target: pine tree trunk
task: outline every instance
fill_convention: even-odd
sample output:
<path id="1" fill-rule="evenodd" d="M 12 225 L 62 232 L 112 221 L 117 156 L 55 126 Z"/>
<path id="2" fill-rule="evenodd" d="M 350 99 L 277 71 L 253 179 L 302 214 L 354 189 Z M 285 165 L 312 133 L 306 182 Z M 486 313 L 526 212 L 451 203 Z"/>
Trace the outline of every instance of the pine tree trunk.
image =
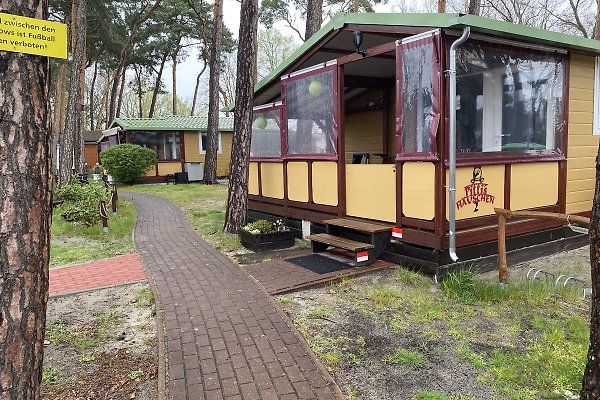
<path id="1" fill-rule="evenodd" d="M 173 116 L 178 114 L 177 107 L 177 54 L 176 52 L 172 59 L 173 63 L 172 72 L 172 92 L 173 96 L 172 103 L 172 112 Z"/>
<path id="2" fill-rule="evenodd" d="M 85 70 L 86 57 L 85 54 L 86 46 L 85 42 L 86 36 L 86 0 L 72 0 L 71 26 L 72 60 L 70 71 L 69 94 L 66 115 L 65 128 L 61 142 L 60 155 L 60 183 L 63 185 L 70 183 L 73 168 L 82 173 L 80 164 L 81 152 L 79 145 L 82 135 L 82 121 L 83 93 L 81 90 L 81 76 Z"/>
<path id="3" fill-rule="evenodd" d="M 56 84 L 54 98 L 54 103 L 52 129 L 52 149 L 53 161 L 60 163 L 56 153 L 57 147 L 60 147 L 64 129 L 65 100 L 67 81 L 68 64 L 66 60 L 60 60 L 58 63 L 58 68 L 56 74 Z M 60 164 L 56 164 L 58 169 Z"/>
<path id="4" fill-rule="evenodd" d="M 210 53 L 209 101 L 207 139 L 207 145 L 205 157 L 204 176 L 204 184 L 212 184 L 216 183 L 217 177 L 217 162 L 219 119 L 219 89 L 218 91 L 221 62 L 221 43 L 223 19 L 223 0 L 215 0 L 213 11 L 213 32 Z M 238 54 L 245 54 L 240 52 L 238 48 Z"/>
<path id="5" fill-rule="evenodd" d="M 234 120 L 234 130 L 231 157 L 231 165 L 225 227 L 226 232 L 235 233 L 245 225 L 247 221 L 249 158 L 250 148 L 253 97 L 253 73 L 256 62 L 256 50 L 258 11 L 258 0 L 242 0 L 241 4 L 238 52 L 236 90 Z"/>
<path id="6" fill-rule="evenodd" d="M 157 99 L 160 89 L 162 82 L 162 76 L 168 55 L 166 51 L 161 61 L 154 88 L 150 108 L 148 113 L 148 117 L 151 118 L 153 117 L 156 105 Z"/>
<path id="7" fill-rule="evenodd" d="M 124 68 L 122 72 L 121 78 L 120 81 L 119 92 L 117 104 L 116 115 L 117 118 L 120 117 L 124 92 L 124 88 L 126 84 L 126 72 L 127 68 Z"/>
<path id="8" fill-rule="evenodd" d="M 438 13 L 445 13 L 446 11 L 446 5 L 447 1 L 445 0 L 438 0 L 437 6 L 438 8 Z"/>
<path id="9" fill-rule="evenodd" d="M 467 13 L 471 15 L 479 15 L 480 13 L 481 4 L 481 0 L 469 0 Z"/>
<path id="10" fill-rule="evenodd" d="M 15 400 L 39 400 L 42 374 L 43 349 L 48 295 L 49 236 L 51 211 L 50 197 L 51 177 L 49 93 L 49 65 L 48 58 L 10 52 L 0 52 L 0 150 L 0 398 Z M 46 19 L 48 15 L 48 4 L 46 0 L 13 0 L 2 2 L 4 12 L 33 18 Z"/>
<path id="11" fill-rule="evenodd" d="M 589 230 L 592 298 L 591 299 L 592 305 L 590 325 L 590 341 L 580 395 L 580 400 L 595 400 L 600 399 L 600 275 L 600 169 L 600 144 L 596 161 L 596 182 Z M 600 31 L 598 28 L 598 19 L 600 19 L 600 8 L 598 8 L 597 15 L 597 22 L 594 39 L 600 40 Z"/>
<path id="12" fill-rule="evenodd" d="M 193 116 L 195 113 L 195 111 L 197 103 L 197 98 L 202 75 L 206 69 L 207 65 L 205 62 L 202 69 L 200 72 L 197 76 L 195 88 L 193 98 L 192 106 L 190 115 Z"/>
<path id="13" fill-rule="evenodd" d="M 307 8 L 306 21 L 306 26 L 305 41 L 309 39 L 315 33 L 320 29 L 322 23 L 323 5 L 323 0 L 308 0 Z"/>
<path id="14" fill-rule="evenodd" d="M 89 102 L 89 110 L 90 128 L 91 132 L 95 130 L 95 104 L 94 100 L 95 90 L 95 85 L 97 80 L 98 70 L 98 59 L 96 58 L 94 65 L 93 76 L 90 87 Z"/>

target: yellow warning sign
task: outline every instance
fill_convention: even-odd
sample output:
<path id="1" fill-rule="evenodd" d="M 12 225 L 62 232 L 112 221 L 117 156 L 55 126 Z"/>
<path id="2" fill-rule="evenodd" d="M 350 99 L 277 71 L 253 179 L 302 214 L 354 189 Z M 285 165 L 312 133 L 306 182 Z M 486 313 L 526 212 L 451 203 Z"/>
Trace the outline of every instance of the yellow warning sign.
<path id="1" fill-rule="evenodd" d="M 66 24 L 2 13 L 0 13 L 0 50 L 66 59 L 67 57 L 67 28 Z"/>

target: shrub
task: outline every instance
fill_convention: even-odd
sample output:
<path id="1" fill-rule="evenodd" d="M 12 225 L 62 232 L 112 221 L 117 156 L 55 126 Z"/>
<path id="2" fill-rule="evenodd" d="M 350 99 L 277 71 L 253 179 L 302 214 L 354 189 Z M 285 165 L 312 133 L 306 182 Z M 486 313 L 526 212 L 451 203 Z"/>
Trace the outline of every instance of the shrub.
<path id="1" fill-rule="evenodd" d="M 102 200 L 108 201 L 108 193 L 103 184 L 80 184 L 74 180 L 71 184 L 57 188 L 57 195 L 65 201 L 58 208 L 60 215 L 68 221 L 81 223 L 87 226 L 94 225 L 100 221 L 99 202 Z"/>
<path id="2" fill-rule="evenodd" d="M 142 177 L 146 171 L 156 163 L 156 153 L 152 150 L 138 145 L 130 144 L 121 144 L 102 151 L 100 154 L 102 164 L 109 172 L 116 181 L 123 183 L 129 184 Z"/>
<path id="3" fill-rule="evenodd" d="M 243 229 L 253 234 L 262 234 L 274 232 L 278 232 L 287 230 L 282 221 L 283 220 L 278 220 L 274 223 L 263 219 L 259 219 L 245 226 Z"/>

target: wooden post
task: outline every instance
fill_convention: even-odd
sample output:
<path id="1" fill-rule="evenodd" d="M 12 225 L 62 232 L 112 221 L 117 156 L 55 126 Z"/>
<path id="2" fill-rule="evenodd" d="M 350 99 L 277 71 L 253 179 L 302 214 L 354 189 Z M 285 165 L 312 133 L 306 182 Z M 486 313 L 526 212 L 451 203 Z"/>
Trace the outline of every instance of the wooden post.
<path id="1" fill-rule="evenodd" d="M 113 185 L 111 193 L 111 201 L 113 215 L 114 214 L 118 213 L 117 212 L 118 194 L 116 185 Z"/>
<path id="2" fill-rule="evenodd" d="M 506 237 L 506 222 L 507 218 L 504 214 L 498 213 L 498 257 L 499 279 L 499 283 L 506 283 L 508 276 L 508 271 L 506 255 L 506 245 L 505 241 Z"/>
<path id="3" fill-rule="evenodd" d="M 100 200 L 100 214 L 102 222 L 103 228 L 104 233 L 108 233 L 108 219 L 109 219 L 107 211 L 106 204 L 104 200 Z"/>

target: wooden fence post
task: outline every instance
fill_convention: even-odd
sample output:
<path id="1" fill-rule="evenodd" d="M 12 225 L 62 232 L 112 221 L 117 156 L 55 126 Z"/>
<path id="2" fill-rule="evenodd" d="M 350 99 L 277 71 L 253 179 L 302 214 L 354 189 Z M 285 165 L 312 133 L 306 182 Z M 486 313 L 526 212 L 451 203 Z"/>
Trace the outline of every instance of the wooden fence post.
<path id="1" fill-rule="evenodd" d="M 103 228 L 104 233 L 108 233 L 108 219 L 109 219 L 105 201 L 101 199 L 100 204 L 100 214 L 102 222 Z"/>
<path id="2" fill-rule="evenodd" d="M 118 195 L 116 184 L 112 186 L 111 197 L 111 201 L 113 215 L 117 213 L 117 209 Z"/>

